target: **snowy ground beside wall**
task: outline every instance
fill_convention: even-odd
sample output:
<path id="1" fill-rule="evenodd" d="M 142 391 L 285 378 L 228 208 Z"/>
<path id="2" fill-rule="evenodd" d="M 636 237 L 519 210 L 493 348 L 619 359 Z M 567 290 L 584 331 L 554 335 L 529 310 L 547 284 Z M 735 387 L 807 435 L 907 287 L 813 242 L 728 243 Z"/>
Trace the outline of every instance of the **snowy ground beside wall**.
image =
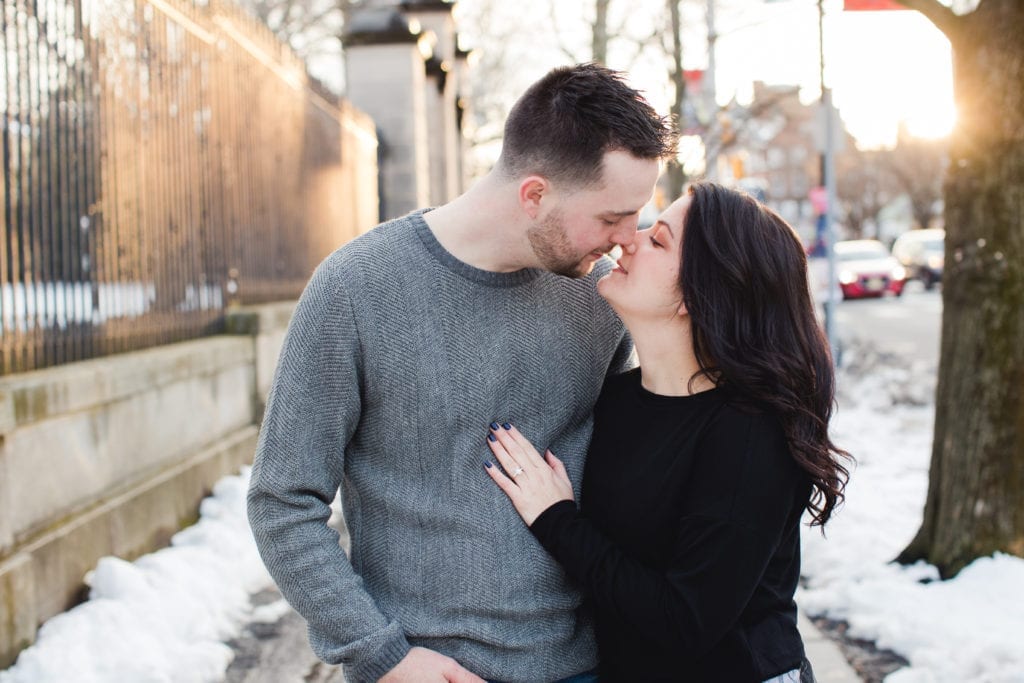
<path id="1" fill-rule="evenodd" d="M 216 484 L 213 495 L 202 502 L 200 522 L 174 535 L 171 546 L 130 563 L 111 557 L 102 559 L 89 577 L 91 600 L 46 622 L 39 632 L 37 643 L 22 653 L 13 667 L 0 673 L 0 683 L 134 683 L 207 682 L 220 681 L 234 654 L 226 644 L 252 617 L 249 595 L 272 583 L 258 555 L 245 514 L 245 500 L 248 478 L 248 468 L 240 476 L 225 477 Z"/>
<path id="2" fill-rule="evenodd" d="M 950 581 L 939 581 L 935 568 L 922 562 L 908 568 L 889 563 L 915 536 L 921 521 L 927 491 L 934 411 L 931 401 L 935 369 L 901 364 L 894 358 L 880 359 L 856 349 L 849 352 L 847 363 L 855 368 L 840 375 L 840 408 L 833 422 L 833 439 L 859 460 L 848 487 L 846 503 L 828 527 L 826 540 L 817 530 L 803 529 L 803 571 L 809 586 L 798 594 L 798 603 L 808 614 L 849 621 L 851 636 L 875 641 L 879 647 L 891 649 L 908 659 L 911 665 L 888 676 L 887 683 L 1024 683 L 1024 559 L 1003 554 L 977 560 Z"/>
<path id="3" fill-rule="evenodd" d="M 817 530 L 804 530 L 804 571 L 809 583 L 797 596 L 805 612 L 849 621 L 853 636 L 872 640 L 905 656 L 912 665 L 889 676 L 887 683 L 1024 683 L 1024 559 L 1003 555 L 977 560 L 952 581 L 940 582 L 933 567 L 925 565 L 903 568 L 888 563 L 917 532 L 925 498 L 934 412 L 930 404 L 935 368 L 916 367 L 854 349 L 847 352 L 840 387 L 840 408 L 833 423 L 834 439 L 858 458 L 844 507 L 829 525 L 827 541 Z M 270 584 L 251 537 L 244 512 L 248 470 L 219 482 L 212 497 L 203 502 L 200 522 L 175 536 L 172 546 L 131 563 L 107 557 L 91 575 L 92 600 L 45 623 L 36 644 L 23 653 L 14 667 L 0 673 L 0 683 L 179 683 L 220 681 L 233 653 L 224 643 L 239 633 L 247 621 L 267 618 L 252 612 L 248 595 Z"/>

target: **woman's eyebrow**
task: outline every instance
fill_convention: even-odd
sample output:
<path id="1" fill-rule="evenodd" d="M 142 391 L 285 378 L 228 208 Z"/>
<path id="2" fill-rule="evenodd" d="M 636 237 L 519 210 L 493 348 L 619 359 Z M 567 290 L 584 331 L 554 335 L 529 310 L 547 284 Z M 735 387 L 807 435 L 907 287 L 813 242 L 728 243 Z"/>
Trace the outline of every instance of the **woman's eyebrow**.
<path id="1" fill-rule="evenodd" d="M 673 238 L 674 240 L 675 236 L 674 233 L 669 225 L 663 220 L 660 219 L 655 222 L 655 227 L 661 225 L 665 227 Z"/>

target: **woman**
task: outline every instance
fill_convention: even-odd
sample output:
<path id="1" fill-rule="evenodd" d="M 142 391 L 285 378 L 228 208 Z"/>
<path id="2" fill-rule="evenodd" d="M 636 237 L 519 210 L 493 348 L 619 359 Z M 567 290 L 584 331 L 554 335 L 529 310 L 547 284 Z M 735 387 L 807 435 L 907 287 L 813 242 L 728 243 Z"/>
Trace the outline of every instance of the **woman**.
<path id="1" fill-rule="evenodd" d="M 831 359 L 809 298 L 804 250 L 796 234 L 779 216 L 747 196 L 714 184 L 697 184 L 626 248 L 616 268 L 598 283 L 599 291 L 624 321 L 633 338 L 642 366 L 608 380 L 595 409 L 595 426 L 582 483 L 582 508 L 577 510 L 565 468 L 549 450 L 542 457 L 513 424 L 493 424 L 487 441 L 503 472 L 488 461 L 485 469 L 507 495 L 539 541 L 586 590 L 595 609 L 601 681 L 814 681 L 797 628 L 794 595 L 800 567 L 799 519 L 806 508 L 814 524 L 824 526 L 841 497 L 848 473 L 839 460 L 850 457 L 831 442 L 827 432 L 833 401 L 834 379 Z"/>

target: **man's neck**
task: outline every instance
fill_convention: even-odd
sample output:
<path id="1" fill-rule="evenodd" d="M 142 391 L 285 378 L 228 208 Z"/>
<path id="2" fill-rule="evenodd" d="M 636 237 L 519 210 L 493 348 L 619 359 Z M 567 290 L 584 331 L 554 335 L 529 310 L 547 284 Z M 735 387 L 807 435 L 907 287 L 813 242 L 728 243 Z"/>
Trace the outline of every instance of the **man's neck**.
<path id="1" fill-rule="evenodd" d="M 535 256 L 529 245 L 522 213 L 515 199 L 515 194 L 492 172 L 466 192 L 447 204 L 424 214 L 424 219 L 440 244 L 457 259 L 479 269 L 494 272 L 512 272 L 537 265 Z"/>

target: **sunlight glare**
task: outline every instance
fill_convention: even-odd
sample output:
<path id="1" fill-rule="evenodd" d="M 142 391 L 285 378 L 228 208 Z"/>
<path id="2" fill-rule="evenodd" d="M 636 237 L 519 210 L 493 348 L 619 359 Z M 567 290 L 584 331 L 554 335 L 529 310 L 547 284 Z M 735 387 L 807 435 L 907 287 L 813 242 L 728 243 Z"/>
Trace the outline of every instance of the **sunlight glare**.
<path id="1" fill-rule="evenodd" d="M 915 12 L 878 12 L 856 13 L 847 12 L 836 17 L 831 26 L 832 47 L 829 53 L 834 67 L 826 71 L 835 91 L 835 100 L 850 131 L 862 147 L 890 146 L 895 143 L 898 123 L 903 120 L 912 135 L 926 137 L 940 137 L 950 134 L 955 120 L 955 108 L 953 103 L 951 49 L 948 39 L 923 16 Z"/>

